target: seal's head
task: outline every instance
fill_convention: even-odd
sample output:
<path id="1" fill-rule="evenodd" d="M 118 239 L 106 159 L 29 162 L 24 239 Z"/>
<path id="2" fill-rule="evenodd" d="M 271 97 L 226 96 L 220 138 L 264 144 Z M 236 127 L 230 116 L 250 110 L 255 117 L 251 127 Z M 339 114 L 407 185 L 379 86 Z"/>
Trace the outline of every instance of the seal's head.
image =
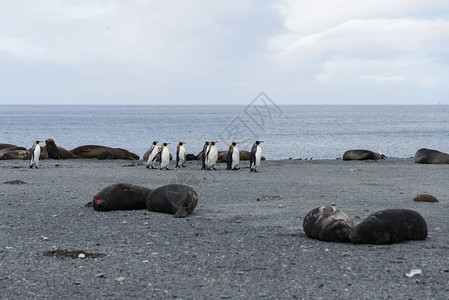
<path id="1" fill-rule="evenodd" d="M 104 199 L 103 199 L 97 195 L 96 194 L 93 198 L 93 206 L 95 210 L 102 211 L 109 211 L 110 209 L 108 201 L 107 201 Z"/>

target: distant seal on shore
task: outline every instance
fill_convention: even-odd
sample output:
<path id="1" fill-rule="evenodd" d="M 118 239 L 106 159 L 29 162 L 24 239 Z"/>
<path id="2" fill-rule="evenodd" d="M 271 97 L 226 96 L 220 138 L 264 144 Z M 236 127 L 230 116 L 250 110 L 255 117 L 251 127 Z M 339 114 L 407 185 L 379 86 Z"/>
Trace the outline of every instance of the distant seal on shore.
<path id="1" fill-rule="evenodd" d="M 350 150 L 346 151 L 343 155 L 343 160 L 369 160 L 384 159 L 386 155 L 368 150 L 363 150 L 359 149 L 357 150 Z"/>
<path id="2" fill-rule="evenodd" d="M 153 190 L 143 187 L 130 184 L 123 183 L 119 183 L 107 187 L 98 192 L 93 198 L 92 205 L 95 210 L 100 211 L 123 210 L 130 210 L 145 209 L 146 196 Z"/>
<path id="3" fill-rule="evenodd" d="M 139 159 L 139 156 L 133 153 L 121 148 L 113 148 L 104 146 L 96 145 L 84 145 L 71 150 L 70 152 L 77 156 L 84 158 L 96 158 L 98 159 L 103 152 L 107 151 L 111 153 L 114 159 L 125 159 L 134 160 Z M 107 156 L 111 156 L 108 153 Z M 105 155 L 107 154 L 103 154 L 103 156 Z"/>
<path id="4" fill-rule="evenodd" d="M 402 242 L 409 240 L 425 240 L 428 232 L 426 223 L 423 217 L 416 211 L 405 209 L 388 209 L 374 213 L 369 216 L 362 222 L 355 227 L 353 231 L 349 234 L 349 238 L 352 243 L 361 244 L 390 244 Z"/>
<path id="5" fill-rule="evenodd" d="M 421 148 L 416 152 L 415 157 L 415 163 L 426 164 L 449 164 L 449 154 L 445 153 L 435 150 L 423 148 Z"/>
<path id="6" fill-rule="evenodd" d="M 320 206 L 310 211 L 305 217 L 303 223 L 303 228 L 305 233 L 309 238 L 332 242 L 339 242 L 343 243 L 350 242 L 349 235 L 354 226 L 352 219 L 339 208 L 332 206 Z"/>
<path id="7" fill-rule="evenodd" d="M 30 156 L 30 151 L 29 151 L 22 147 L 18 147 L 18 149 L 12 148 L 8 148 L 0 150 L 0 160 L 14 160 L 18 159 L 23 160 L 29 160 L 31 155 Z"/>
<path id="8" fill-rule="evenodd" d="M 185 217 L 193 212 L 198 202 L 198 195 L 194 189 L 188 186 L 179 184 L 170 184 L 158 188 L 149 193 L 146 198 L 146 207 L 151 211 L 174 214 L 174 217 Z"/>
<path id="9" fill-rule="evenodd" d="M 59 159 L 59 149 L 56 145 L 53 139 L 46 139 L 45 142 L 45 147 L 47 151 L 49 159 L 50 158 L 55 159 Z"/>
<path id="10" fill-rule="evenodd" d="M 438 202 L 438 200 L 435 196 L 428 194 L 419 194 L 412 200 L 419 202 Z"/>
<path id="11" fill-rule="evenodd" d="M 8 144 L 0 143 L 0 150 L 10 148 L 22 148 L 26 149 L 24 147 L 20 147 L 12 144 Z"/>

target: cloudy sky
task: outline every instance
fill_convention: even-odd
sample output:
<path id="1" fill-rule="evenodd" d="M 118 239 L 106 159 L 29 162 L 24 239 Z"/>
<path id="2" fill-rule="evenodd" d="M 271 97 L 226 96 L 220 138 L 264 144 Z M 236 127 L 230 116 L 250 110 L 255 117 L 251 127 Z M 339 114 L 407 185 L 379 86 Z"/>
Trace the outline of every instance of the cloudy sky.
<path id="1" fill-rule="evenodd" d="M 139 0 L 1 0 L 0 5 L 0 104 L 246 104 L 263 91 L 279 104 L 449 104 L 449 1 L 445 0 L 281 0 L 235 0 L 219 1 L 201 0 L 165 1 Z"/>

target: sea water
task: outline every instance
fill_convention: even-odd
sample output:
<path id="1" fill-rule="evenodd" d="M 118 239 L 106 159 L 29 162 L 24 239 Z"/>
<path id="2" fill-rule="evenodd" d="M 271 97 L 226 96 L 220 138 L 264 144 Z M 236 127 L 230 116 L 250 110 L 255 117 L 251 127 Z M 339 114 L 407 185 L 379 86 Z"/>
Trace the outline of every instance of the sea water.
<path id="1" fill-rule="evenodd" d="M 322 159 L 334 159 L 342 156 L 345 151 L 351 149 L 367 149 L 381 152 L 390 157 L 412 157 L 419 148 L 425 147 L 449 153 L 449 106 L 443 105 L 413 106 L 277 106 L 266 102 L 262 105 L 236 106 L 85 106 L 40 106 L 0 106 L 0 143 L 7 143 L 30 148 L 35 140 L 54 139 L 57 145 L 70 150 L 81 145 L 92 144 L 123 148 L 142 156 L 154 140 L 161 142 L 170 142 L 169 149 L 173 154 L 176 150 L 176 146 L 179 141 L 184 141 L 187 152 L 196 154 L 200 152 L 205 141 L 218 141 L 218 149 L 224 151 L 228 149 L 230 141 L 240 142 L 240 149 L 249 151 L 254 140 L 262 140 L 262 153 L 269 159 L 307 158 Z"/>

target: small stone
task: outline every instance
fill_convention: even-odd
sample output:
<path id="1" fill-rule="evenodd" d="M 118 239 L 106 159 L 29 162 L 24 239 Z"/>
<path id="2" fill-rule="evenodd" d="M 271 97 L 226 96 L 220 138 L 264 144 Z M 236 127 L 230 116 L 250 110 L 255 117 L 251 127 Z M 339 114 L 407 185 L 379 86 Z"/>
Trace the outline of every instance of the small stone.
<path id="1" fill-rule="evenodd" d="M 171 262 L 170 261 L 167 265 L 168 268 L 176 268 L 177 267 L 176 264 L 175 264 Z"/>
<path id="2" fill-rule="evenodd" d="M 116 280 L 116 281 L 121 283 L 121 282 L 125 281 L 125 277 L 121 276 L 114 279 Z"/>
<path id="3" fill-rule="evenodd" d="M 408 273 L 406 273 L 406 276 L 410 278 L 416 275 L 420 275 L 422 274 L 422 270 L 418 269 L 413 269 Z"/>
<path id="4" fill-rule="evenodd" d="M 126 221 L 122 221 L 122 224 L 128 224 L 128 222 Z"/>
<path id="5" fill-rule="evenodd" d="M 42 236 L 42 240 L 47 241 L 49 240 L 49 238 L 45 236 Z"/>
<path id="6" fill-rule="evenodd" d="M 101 278 L 105 277 L 106 274 L 104 273 L 97 273 L 96 276 L 97 278 Z"/>
<path id="7" fill-rule="evenodd" d="M 144 263 L 148 263 L 150 261 L 146 260 L 141 261 Z"/>
<path id="8" fill-rule="evenodd" d="M 80 253 L 78 256 L 78 258 L 83 259 L 86 257 L 84 253 Z"/>
<path id="9" fill-rule="evenodd" d="M 281 204 L 278 205 L 279 208 L 283 208 L 285 206 Z"/>

